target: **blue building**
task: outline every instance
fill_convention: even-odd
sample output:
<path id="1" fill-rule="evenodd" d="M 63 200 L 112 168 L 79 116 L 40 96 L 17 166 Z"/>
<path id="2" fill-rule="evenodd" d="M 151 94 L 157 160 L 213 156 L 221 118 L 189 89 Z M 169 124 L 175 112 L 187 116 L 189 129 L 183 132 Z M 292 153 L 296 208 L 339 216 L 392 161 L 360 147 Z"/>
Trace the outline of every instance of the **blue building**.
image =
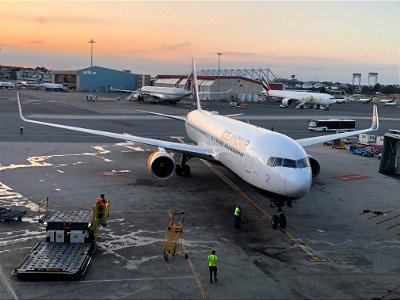
<path id="1" fill-rule="evenodd" d="M 69 87 L 78 91 L 109 91 L 110 87 L 118 89 L 134 90 L 137 88 L 136 77 L 134 74 L 124 71 L 120 71 L 97 66 L 80 69 L 66 69 L 54 71 L 52 82 L 57 83 L 68 84 Z"/>

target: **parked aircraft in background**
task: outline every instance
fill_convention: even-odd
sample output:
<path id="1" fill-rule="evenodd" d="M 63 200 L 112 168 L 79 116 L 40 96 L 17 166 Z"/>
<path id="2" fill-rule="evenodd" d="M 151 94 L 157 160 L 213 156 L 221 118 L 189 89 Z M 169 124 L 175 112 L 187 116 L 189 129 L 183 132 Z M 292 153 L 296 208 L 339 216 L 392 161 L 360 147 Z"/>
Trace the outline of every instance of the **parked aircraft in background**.
<path id="1" fill-rule="evenodd" d="M 379 102 L 382 103 L 388 103 L 395 102 L 395 97 L 391 98 L 393 99 L 380 99 Z"/>
<path id="2" fill-rule="evenodd" d="M 356 102 L 367 103 L 368 103 L 375 100 L 375 99 L 374 95 L 373 97 L 367 98 L 362 98 L 356 99 Z"/>
<path id="3" fill-rule="evenodd" d="M 113 86 L 109 86 L 109 91 L 111 92 L 115 92 L 128 93 L 132 93 L 136 91 L 133 90 L 123 89 L 115 88 L 111 87 Z"/>
<path id="4" fill-rule="evenodd" d="M 8 82 L 0 81 L 0 89 L 14 89 L 16 87 L 15 83 L 11 82 Z"/>
<path id="5" fill-rule="evenodd" d="M 189 90 L 179 88 L 171 87 L 148 86 L 144 86 L 133 92 L 126 100 L 146 101 L 155 102 L 161 102 L 176 103 L 182 99 L 191 95 L 191 91 Z"/>
<path id="6" fill-rule="evenodd" d="M 47 91 L 63 91 L 65 92 L 70 90 L 62 84 L 50 83 L 46 83 L 42 81 L 40 81 L 39 84 L 39 86 Z"/>
<path id="7" fill-rule="evenodd" d="M 384 106 L 397 106 L 397 102 L 394 100 L 389 101 L 391 102 L 386 102 L 385 101 Z"/>
<path id="8" fill-rule="evenodd" d="M 152 114 L 166 117 L 184 122 L 187 134 L 196 145 L 186 144 L 136 136 L 63 125 L 27 119 L 23 116 L 18 92 L 17 96 L 20 118 L 26 122 L 92 134 L 154 146 L 156 150 L 148 157 L 147 165 L 152 175 L 159 180 L 167 180 L 175 174 L 190 176 L 191 170 L 187 163 L 190 159 L 196 157 L 224 165 L 235 174 L 268 196 L 278 208 L 278 212 L 271 220 L 273 228 L 286 228 L 286 218 L 281 209 L 286 205 L 290 206 L 293 200 L 301 198 L 309 192 L 313 175 L 317 176 L 320 170 L 320 166 L 317 160 L 307 154 L 303 148 L 316 144 L 378 130 L 379 126 L 378 114 L 376 104 L 373 108 L 372 123 L 370 128 L 355 131 L 294 140 L 288 136 L 221 115 L 217 112 L 202 110 L 200 103 L 194 58 L 192 62 L 193 78 L 192 91 L 196 109 L 188 113 L 186 117 L 176 116 L 152 112 L 145 112 Z M 182 154 L 180 164 L 176 164 L 175 160 L 166 150 Z"/>
<path id="9" fill-rule="evenodd" d="M 275 90 L 271 90 L 270 86 L 264 77 L 262 79 L 262 83 L 264 91 L 263 92 L 268 96 L 282 99 L 281 103 L 281 107 L 285 108 L 290 106 L 295 103 L 298 103 L 296 108 L 304 108 L 304 104 L 308 104 L 328 107 L 331 105 L 336 103 L 335 97 L 331 95 L 324 93 L 309 92 L 295 91 Z"/>

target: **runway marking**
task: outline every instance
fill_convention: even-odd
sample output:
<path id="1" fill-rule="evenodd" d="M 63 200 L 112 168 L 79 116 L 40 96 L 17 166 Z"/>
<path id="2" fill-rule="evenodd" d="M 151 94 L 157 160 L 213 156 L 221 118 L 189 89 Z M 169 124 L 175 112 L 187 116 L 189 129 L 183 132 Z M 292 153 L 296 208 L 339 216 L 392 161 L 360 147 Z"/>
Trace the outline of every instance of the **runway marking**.
<path id="1" fill-rule="evenodd" d="M 384 212 L 368 210 L 368 211 L 358 214 L 360 216 L 369 223 L 379 227 L 397 238 L 400 234 L 400 233 L 393 232 L 399 227 L 400 223 L 396 223 L 396 218 L 397 220 L 400 216 L 399 211 L 395 211 L 389 210 Z M 395 221 L 393 222 L 389 222 L 389 224 L 383 224 L 389 221 Z M 370 214 L 375 214 L 371 217 L 370 218 Z"/>
<path id="2" fill-rule="evenodd" d="M 241 195 L 244 199 L 244 200 L 250 204 L 255 208 L 270 222 L 272 217 L 271 215 L 260 206 L 253 200 L 235 184 L 218 170 L 209 162 L 205 160 L 200 159 L 206 166 L 225 182 L 233 189 Z M 290 233 L 287 230 L 280 228 L 280 231 L 305 253 L 310 259 L 308 260 L 311 262 L 327 262 L 328 260 L 320 257 L 313 253 L 310 247 L 305 244 L 299 239 L 296 238 Z M 175 137 L 179 142 L 184 143 L 183 138 L 179 137 Z"/>
<path id="3" fill-rule="evenodd" d="M 191 260 L 189 256 L 187 259 L 188 264 L 191 269 L 195 279 L 198 287 L 200 291 L 201 295 L 204 300 L 207 300 L 208 298 L 202 285 L 200 279 L 196 270 L 195 269 L 194 265 Z M 184 245 L 182 244 L 183 251 L 186 252 L 186 249 Z"/>
<path id="4" fill-rule="evenodd" d="M 175 277 L 154 277 L 134 278 L 112 279 L 87 280 L 82 280 L 69 282 L 69 283 L 78 284 L 96 283 L 113 282 L 119 282 L 140 281 L 146 281 L 157 280 L 155 281 L 164 280 L 176 280 L 187 279 L 191 279 L 194 277 L 192 276 L 179 276 Z M 39 285 L 41 284 L 46 285 L 50 284 L 47 282 L 19 282 L 15 284 L 18 285 Z M 65 284 L 65 281 L 51 281 L 51 284 Z"/>
<path id="5" fill-rule="evenodd" d="M 111 151 L 107 150 L 102 146 L 91 146 L 98 152 L 89 152 L 69 154 L 58 154 L 52 155 L 34 156 L 28 157 L 27 160 L 30 164 L 11 164 L 7 166 L 0 166 L 0 171 L 7 170 L 12 170 L 21 168 L 40 167 L 45 167 L 54 166 L 54 165 L 45 161 L 55 157 L 59 157 L 80 156 L 93 156 L 102 159 L 107 162 L 110 162 L 110 160 L 106 158 L 99 156 L 100 155 L 111 153 Z"/>

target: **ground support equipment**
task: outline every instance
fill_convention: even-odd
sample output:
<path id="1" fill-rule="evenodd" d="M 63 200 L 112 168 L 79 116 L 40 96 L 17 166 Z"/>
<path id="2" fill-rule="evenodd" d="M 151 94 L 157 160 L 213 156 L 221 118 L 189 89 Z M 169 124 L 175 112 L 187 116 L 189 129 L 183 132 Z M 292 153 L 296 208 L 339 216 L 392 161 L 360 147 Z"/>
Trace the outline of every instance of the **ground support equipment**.
<path id="1" fill-rule="evenodd" d="M 183 244 L 182 237 L 184 218 L 184 212 L 171 212 L 170 215 L 170 219 L 168 227 L 163 245 L 163 257 L 167 262 L 170 257 L 175 256 L 177 254 L 183 256 L 187 259 L 189 255 L 185 251 Z M 177 252 L 177 246 L 180 247 Z"/>
<path id="2" fill-rule="evenodd" d="M 14 221 L 12 220 L 18 221 L 22 221 L 22 217 L 25 215 L 26 215 L 26 211 L 24 211 L 12 210 L 8 208 L 4 208 L 0 207 L 0 221 Z"/>

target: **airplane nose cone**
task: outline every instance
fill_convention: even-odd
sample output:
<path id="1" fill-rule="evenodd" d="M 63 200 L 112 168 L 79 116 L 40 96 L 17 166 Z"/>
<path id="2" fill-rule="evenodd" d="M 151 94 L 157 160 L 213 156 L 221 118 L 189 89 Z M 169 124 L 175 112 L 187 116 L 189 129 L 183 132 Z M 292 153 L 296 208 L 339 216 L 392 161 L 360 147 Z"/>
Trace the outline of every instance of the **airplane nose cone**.
<path id="1" fill-rule="evenodd" d="M 305 195 L 310 190 L 311 184 L 311 171 L 307 169 L 308 170 L 296 171 L 291 173 L 286 176 L 285 181 L 285 189 L 287 196 L 292 197 L 301 197 Z"/>

